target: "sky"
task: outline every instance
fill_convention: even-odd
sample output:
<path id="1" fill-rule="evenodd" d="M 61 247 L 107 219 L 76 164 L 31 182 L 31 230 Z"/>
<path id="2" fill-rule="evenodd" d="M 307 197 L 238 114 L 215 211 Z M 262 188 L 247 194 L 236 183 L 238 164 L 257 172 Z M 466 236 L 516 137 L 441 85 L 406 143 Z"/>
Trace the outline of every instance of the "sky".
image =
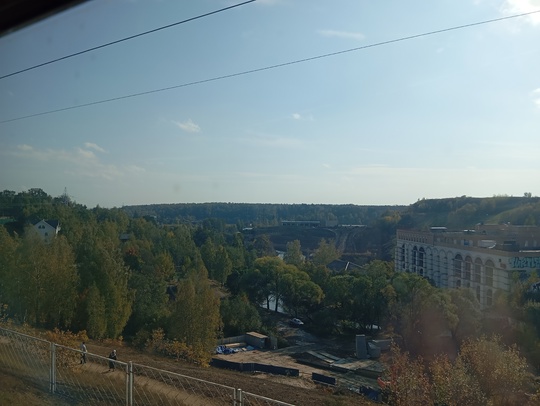
<path id="1" fill-rule="evenodd" d="M 107 207 L 143 204 L 223 202 L 385 205 L 410 204 L 422 198 L 540 194 L 540 13 L 483 24 L 477 23 L 540 10 L 540 0 L 386 0 L 259 0 L 237 7 L 0 79 L 0 190 L 24 191 L 36 187 L 55 197 L 67 192 L 80 205 Z M 215 0 L 95 0 L 0 37 L 0 77 L 71 54 L 237 4 L 243 1 Z"/>

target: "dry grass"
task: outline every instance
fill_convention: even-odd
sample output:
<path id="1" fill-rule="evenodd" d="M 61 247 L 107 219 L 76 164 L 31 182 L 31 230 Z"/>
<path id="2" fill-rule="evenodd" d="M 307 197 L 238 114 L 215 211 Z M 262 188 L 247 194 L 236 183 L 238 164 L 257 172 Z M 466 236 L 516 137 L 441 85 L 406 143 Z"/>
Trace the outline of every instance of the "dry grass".
<path id="1" fill-rule="evenodd" d="M 70 406 L 70 403 L 48 393 L 43 391 L 41 387 L 36 386 L 30 382 L 26 382 L 18 378 L 11 375 L 7 371 L 0 370 L 0 405 L 14 405 L 37 406 Z"/>

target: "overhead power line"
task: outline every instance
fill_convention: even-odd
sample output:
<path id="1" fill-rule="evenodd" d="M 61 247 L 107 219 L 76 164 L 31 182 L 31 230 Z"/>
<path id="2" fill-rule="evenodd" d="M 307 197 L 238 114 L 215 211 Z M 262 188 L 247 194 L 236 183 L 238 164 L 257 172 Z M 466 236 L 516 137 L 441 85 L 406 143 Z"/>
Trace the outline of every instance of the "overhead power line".
<path id="1" fill-rule="evenodd" d="M 87 49 L 64 56 L 26 68 L 10 73 L 6 75 L 0 76 L 0 80 L 25 72 L 41 67 L 60 61 L 64 60 L 89 52 L 136 38 L 159 31 L 202 18 L 228 10 L 251 3 L 257 0 L 249 0 L 217 10 L 193 17 L 174 23 L 133 35 L 117 40 Z"/>
<path id="2" fill-rule="evenodd" d="M 282 63 L 254 69 L 214 77 L 162 88 L 120 96 L 63 108 L 56 109 L 0 121 L 1 124 L 59 112 L 81 108 L 135 97 L 201 84 L 250 74 L 283 67 L 335 56 L 343 54 L 395 43 L 418 38 L 442 33 L 507 20 L 531 15 L 536 13 L 540 13 L 540 10 L 530 12 L 472 23 L 428 32 L 375 43 L 367 45 L 315 56 Z"/>

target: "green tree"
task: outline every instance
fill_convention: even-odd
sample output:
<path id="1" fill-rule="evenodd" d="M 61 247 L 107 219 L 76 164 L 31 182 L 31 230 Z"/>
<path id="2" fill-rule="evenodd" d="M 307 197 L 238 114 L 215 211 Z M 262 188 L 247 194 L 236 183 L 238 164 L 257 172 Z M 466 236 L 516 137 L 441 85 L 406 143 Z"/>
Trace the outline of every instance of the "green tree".
<path id="1" fill-rule="evenodd" d="M 455 306 L 452 302 L 448 293 L 431 286 L 427 280 L 419 275 L 406 273 L 399 273 L 394 279 L 392 284 L 396 295 L 390 312 L 395 325 L 395 330 L 400 333 L 408 350 L 416 352 L 437 351 L 439 350 L 428 346 L 436 343 L 432 338 L 440 335 L 447 330 L 453 330 L 458 322 Z"/>
<path id="2" fill-rule="evenodd" d="M 319 243 L 318 247 L 313 254 L 312 260 L 315 265 L 321 265 L 325 266 L 335 260 L 340 258 L 341 254 L 336 247 L 333 241 L 328 242 L 328 241 L 322 238 Z"/>
<path id="3" fill-rule="evenodd" d="M 19 303 L 19 314 L 24 320 L 28 320 L 37 326 L 60 327 L 69 327 L 75 311 L 77 286 L 78 280 L 73 253 L 66 239 L 60 236 L 55 238 L 49 243 L 44 242 L 33 230 L 28 230 L 18 252 L 19 274 L 15 278 L 18 294 L 17 299 Z"/>
<path id="4" fill-rule="evenodd" d="M 250 331 L 257 331 L 261 328 L 262 324 L 260 316 L 256 307 L 251 304 L 246 296 L 237 296 L 223 300 L 220 307 L 220 312 L 223 323 L 223 332 L 225 337 L 240 335 Z"/>
<path id="5" fill-rule="evenodd" d="M 86 322 L 84 326 L 90 337 L 99 338 L 103 338 L 107 336 L 107 319 L 108 319 L 106 302 L 95 282 L 85 291 L 84 302 L 86 306 Z"/>
<path id="6" fill-rule="evenodd" d="M 95 285 L 100 294 L 92 296 L 98 300 L 97 306 L 103 300 L 105 304 L 105 316 L 106 326 L 105 337 L 116 338 L 121 334 L 131 314 L 134 295 L 128 284 L 131 274 L 129 268 L 125 265 L 122 253 L 120 249 L 117 231 L 114 226 L 107 221 L 97 227 L 87 229 L 84 238 L 84 244 L 81 244 L 77 253 L 77 260 L 79 273 L 82 283 L 80 296 L 77 328 L 82 329 L 87 329 L 87 324 L 96 323 L 89 318 L 95 313 L 91 306 L 97 305 L 88 301 L 90 287 Z M 98 336 L 94 338 L 105 338 Z"/>
<path id="7" fill-rule="evenodd" d="M 451 332 L 460 344 L 465 339 L 478 336 L 480 332 L 482 316 L 480 305 L 473 292 L 469 289 L 453 289 L 449 291 L 452 302 L 456 308 L 456 313 L 458 320 Z"/>
<path id="8" fill-rule="evenodd" d="M 214 270 L 214 279 L 222 285 L 224 285 L 227 280 L 228 276 L 232 273 L 232 267 L 233 267 L 231 259 L 229 257 L 228 252 L 224 246 L 220 245 L 215 253 L 214 262 L 215 269 Z"/>
<path id="9" fill-rule="evenodd" d="M 169 322 L 169 333 L 171 338 L 185 344 L 191 349 L 194 359 L 206 365 L 209 362 L 217 341 L 217 335 L 221 325 L 219 309 L 220 304 L 217 296 L 212 289 L 206 276 L 195 270 L 178 283 L 178 291 Z"/>
<path id="10" fill-rule="evenodd" d="M 18 240 L 10 236 L 4 226 L 0 226 L 0 304 L 8 304 L 12 307 L 17 302 L 18 290 L 16 280 L 19 272 L 17 266 L 17 260 Z"/>
<path id="11" fill-rule="evenodd" d="M 286 265 L 283 280 L 283 284 L 282 301 L 285 309 L 297 317 L 301 314 L 306 315 L 310 314 L 323 300 L 324 294 L 322 290 L 318 285 L 311 281 L 308 274 L 299 270 L 293 265 Z"/>
<path id="12" fill-rule="evenodd" d="M 257 258 L 265 257 L 276 256 L 276 252 L 274 247 L 267 234 L 263 234 L 256 237 L 253 243 L 253 250 L 255 253 Z"/>
<path id="13" fill-rule="evenodd" d="M 274 310 L 276 313 L 283 293 L 284 285 L 283 287 L 284 282 L 283 278 L 285 273 L 285 264 L 279 257 L 273 256 L 265 256 L 257 259 L 254 264 L 255 268 L 259 271 L 262 276 L 262 282 L 261 284 L 267 304 L 267 309 L 269 309 L 271 299 L 274 298 Z"/>
<path id="14" fill-rule="evenodd" d="M 135 334 L 142 329 L 149 331 L 157 327 L 160 322 L 168 315 L 168 303 L 167 286 L 172 281 L 174 274 L 174 265 L 171 257 L 167 252 L 163 252 L 155 256 L 148 258 L 148 262 L 144 264 L 138 269 L 132 269 L 129 285 L 135 294 L 133 305 L 133 311 L 125 330 L 130 333 Z"/>
<path id="15" fill-rule="evenodd" d="M 300 240 L 295 240 L 287 242 L 286 247 L 286 251 L 283 259 L 286 264 L 294 265 L 297 267 L 301 267 L 304 262 L 304 257 L 301 250 Z"/>

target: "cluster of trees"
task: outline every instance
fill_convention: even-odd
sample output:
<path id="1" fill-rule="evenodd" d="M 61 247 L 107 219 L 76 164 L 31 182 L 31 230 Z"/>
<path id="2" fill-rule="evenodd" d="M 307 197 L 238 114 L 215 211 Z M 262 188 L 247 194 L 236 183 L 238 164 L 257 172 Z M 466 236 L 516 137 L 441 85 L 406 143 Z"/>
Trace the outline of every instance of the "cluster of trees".
<path id="1" fill-rule="evenodd" d="M 455 351 L 473 337 L 493 332 L 492 326 L 470 290 L 439 290 L 418 275 L 394 272 L 392 262 L 376 261 L 338 273 L 331 272 L 327 265 L 342 255 L 333 242 L 322 239 L 308 257 L 299 240 L 288 241 L 283 259 L 278 256 L 268 235 L 245 235 L 234 225 L 228 225 L 221 219 L 206 219 L 200 222 L 169 225 L 158 224 L 153 216 L 131 217 L 122 209 L 87 208 L 74 203 L 66 196 L 52 198 L 39 189 L 17 194 L 7 191 L 0 193 L 2 211 L 16 221 L 0 227 L 0 308 L 11 318 L 40 327 L 84 331 L 92 338 L 131 337 L 141 345 L 162 336 L 201 363 L 209 360 L 218 337 L 241 334 L 252 329 L 271 334 L 273 326 L 262 324 L 261 305 L 269 311 L 282 310 L 291 315 L 305 320 L 309 328 L 320 334 L 373 332 L 383 325 L 407 351 L 416 356 Z M 531 281 L 521 284 L 516 279 L 516 287 L 510 295 L 501 295 L 494 300 L 496 312 L 522 322 L 519 329 L 512 329 L 501 336 L 505 343 L 518 342 L 530 359 L 540 366 L 540 297 L 527 291 Z M 62 232 L 48 244 L 31 231 L 31 219 L 59 219 Z M 385 212 L 379 220 L 383 235 L 402 220 L 400 214 Z"/>
<path id="2" fill-rule="evenodd" d="M 236 224 L 240 228 L 252 225 L 260 227 L 280 225 L 282 220 L 305 220 L 336 221 L 340 224 L 370 224 L 378 219 L 387 210 L 404 210 L 406 206 L 363 206 L 349 204 L 345 205 L 311 204 L 260 204 L 238 203 L 209 203 L 193 204 L 185 203 L 183 204 L 160 204 L 129 206 L 122 207 L 132 217 L 151 215 L 159 217 L 161 222 L 168 224 L 173 224 L 185 222 L 202 221 L 209 218 L 220 218 L 228 224 Z"/>
<path id="3" fill-rule="evenodd" d="M 520 355 L 515 346 L 506 346 L 498 336 L 482 337 L 471 338 L 462 343 L 459 353 L 453 361 L 446 355 L 441 354 L 430 360 L 414 357 L 396 347 L 392 348 L 392 362 L 387 374 L 385 392 L 389 405 L 446 405 L 450 406 L 473 405 L 477 406 L 490 405 L 537 405 L 540 401 L 540 389 L 535 385 L 526 360 Z"/>

